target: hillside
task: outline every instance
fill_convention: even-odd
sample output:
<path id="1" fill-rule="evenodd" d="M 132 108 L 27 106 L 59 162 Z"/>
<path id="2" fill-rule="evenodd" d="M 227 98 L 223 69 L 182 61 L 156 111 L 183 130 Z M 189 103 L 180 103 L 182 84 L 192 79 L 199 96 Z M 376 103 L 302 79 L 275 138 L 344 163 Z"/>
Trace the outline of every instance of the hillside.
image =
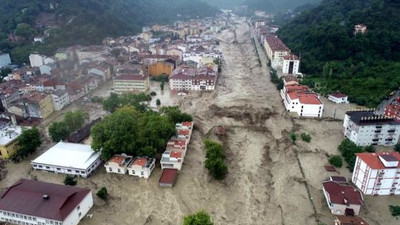
<path id="1" fill-rule="evenodd" d="M 244 0 L 243 5 L 248 5 L 250 9 L 255 10 L 260 10 L 268 12 L 281 12 L 286 11 L 289 9 L 293 10 L 298 7 L 305 4 L 311 4 L 318 3 L 322 0 L 281 0 L 277 1 L 273 0 Z"/>
<path id="2" fill-rule="evenodd" d="M 353 102 L 363 105 L 374 107 L 389 93 L 400 86 L 400 34 L 400 3 L 396 0 L 350 0 L 346 1 L 338 0 L 324 0 L 318 7 L 302 13 L 280 29 L 278 33 L 285 43 L 297 54 L 301 53 L 302 60 L 301 71 L 311 75 L 304 81 L 311 85 L 316 85 L 317 90 L 324 94 L 336 91 L 341 91 L 349 95 L 349 99 Z M 366 34 L 353 34 L 355 24 L 365 24 L 368 30 Z"/>
<path id="3" fill-rule="evenodd" d="M 103 38 L 107 36 L 117 36 L 133 34 L 139 32 L 143 26 L 158 23 L 167 23 L 176 20 L 181 19 L 201 17 L 214 15 L 218 10 L 204 2 L 196 0 L 89 0 L 82 1 L 78 0 L 0 0 L 0 22 L 2 25 L 0 28 L 0 50 L 7 52 L 11 50 L 13 60 L 20 62 L 26 61 L 26 53 L 36 49 L 41 52 L 47 54 L 51 54 L 57 48 L 71 45 L 80 44 L 84 45 L 100 43 Z M 44 46 L 33 46 L 29 44 L 33 36 L 42 35 L 46 32 L 49 33 L 50 37 Z M 10 33 L 25 37 L 26 41 L 21 44 L 17 44 L 4 41 Z"/>
<path id="4" fill-rule="evenodd" d="M 233 9 L 235 6 L 240 5 L 245 1 L 243 0 L 204 0 L 204 1 L 213 6 L 217 7 L 221 9 Z"/>

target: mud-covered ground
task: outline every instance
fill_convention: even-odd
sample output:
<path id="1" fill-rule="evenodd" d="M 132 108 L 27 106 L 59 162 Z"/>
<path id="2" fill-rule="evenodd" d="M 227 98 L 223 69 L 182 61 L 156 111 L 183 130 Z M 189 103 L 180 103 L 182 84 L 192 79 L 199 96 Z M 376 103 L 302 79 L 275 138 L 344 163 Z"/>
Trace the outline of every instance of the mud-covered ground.
<path id="1" fill-rule="evenodd" d="M 95 197 L 95 205 L 91 211 L 94 216 L 90 219 L 86 218 L 80 223 L 84 225 L 107 224 L 181 224 L 185 215 L 204 209 L 210 213 L 215 224 L 226 225 L 258 224 L 263 225 L 300 225 L 318 224 L 318 219 L 321 223 L 332 224 L 334 218 L 329 212 L 322 194 L 322 183 L 330 174 L 324 170 L 329 155 L 338 154 L 337 147 L 343 139 L 341 132 L 342 121 L 326 118 L 321 120 L 311 119 L 300 119 L 286 113 L 276 88 L 269 80 L 269 71 L 265 64 L 265 56 L 261 54 L 262 67 L 259 67 L 249 27 L 244 20 L 237 19 L 232 29 L 226 30 L 219 35 L 220 43 L 219 49 L 224 53 L 223 71 L 219 79 L 217 88 L 214 92 L 189 95 L 175 100 L 183 110 L 193 115 L 196 125 L 183 168 L 174 187 L 170 190 L 157 187 L 161 171 L 158 166 L 148 180 L 134 178 L 128 175 L 122 176 L 107 173 L 101 167 L 90 179 L 79 179 L 78 186 L 92 188 L 94 193 L 103 186 L 107 187 L 110 197 L 108 201 L 104 202 Z M 227 178 L 221 182 L 211 179 L 204 167 L 204 153 L 201 141 L 207 137 L 220 141 L 225 145 L 229 172 Z M 388 205 L 399 203 L 396 197 L 366 197 L 366 204 L 361 214 L 374 225 L 399 223 L 389 214 Z M 62 183 L 64 176 L 55 174 L 30 171 L 29 160 L 18 164 L 8 164 L 9 173 L 6 179 L 0 182 L 0 187 L 6 187 L 21 177 L 35 177 L 40 180 Z M 311 144 L 298 140 L 294 146 L 289 138 L 291 132 L 301 133 L 306 132 L 312 134 Z M 227 127 L 227 134 L 219 138 L 214 135 L 214 128 L 220 125 Z M 338 172 L 348 178 L 352 175 L 344 168 Z"/>

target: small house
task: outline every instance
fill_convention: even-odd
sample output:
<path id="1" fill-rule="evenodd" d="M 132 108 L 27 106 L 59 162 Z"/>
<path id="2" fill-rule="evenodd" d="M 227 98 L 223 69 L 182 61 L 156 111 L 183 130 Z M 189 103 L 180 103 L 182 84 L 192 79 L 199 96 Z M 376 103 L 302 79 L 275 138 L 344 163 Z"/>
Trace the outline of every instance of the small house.
<path id="1" fill-rule="evenodd" d="M 153 158 L 141 157 L 136 157 L 131 163 L 128 167 L 128 174 L 133 176 L 137 176 L 141 178 L 149 178 L 155 166 L 155 161 L 157 161 Z"/>
<path id="2" fill-rule="evenodd" d="M 348 96 L 342 93 L 338 92 L 336 93 L 330 94 L 328 97 L 329 100 L 336 103 L 340 104 L 341 103 L 349 103 L 348 100 Z"/>
<path id="3" fill-rule="evenodd" d="M 178 170 L 174 169 L 163 169 L 162 175 L 161 176 L 159 180 L 159 186 L 162 187 L 167 187 L 172 188 L 176 180 L 178 172 Z"/>
<path id="4" fill-rule="evenodd" d="M 128 166 L 131 162 L 133 158 L 132 156 L 124 155 L 126 154 L 122 154 L 120 155 L 115 155 L 104 165 L 106 169 L 107 173 L 111 173 L 126 174 Z"/>
<path id="5" fill-rule="evenodd" d="M 331 181 L 327 181 L 323 183 L 323 192 L 327 202 L 327 204 L 332 214 L 337 215 L 347 215 L 351 216 L 355 215 L 359 215 L 360 209 L 363 202 L 363 197 L 360 191 L 353 187 L 348 185 L 346 185 Z"/>

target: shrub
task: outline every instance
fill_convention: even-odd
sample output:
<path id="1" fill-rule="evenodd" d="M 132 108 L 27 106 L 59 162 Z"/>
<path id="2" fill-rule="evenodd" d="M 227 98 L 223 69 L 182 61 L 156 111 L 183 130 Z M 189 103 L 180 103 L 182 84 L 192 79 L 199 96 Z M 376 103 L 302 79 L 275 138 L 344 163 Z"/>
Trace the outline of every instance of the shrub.
<path id="1" fill-rule="evenodd" d="M 372 153 L 376 151 L 374 146 L 370 145 L 371 146 L 366 146 L 364 149 L 364 151 Z"/>
<path id="2" fill-rule="evenodd" d="M 301 135 L 301 139 L 304 141 L 309 143 L 311 140 L 311 136 L 310 135 L 306 133 L 302 133 Z"/>
<path id="3" fill-rule="evenodd" d="M 156 96 L 157 95 L 156 92 L 152 91 L 150 94 L 150 96 Z"/>
<path id="4" fill-rule="evenodd" d="M 400 216 L 400 206 L 396 206 L 390 205 L 389 208 L 392 215 L 393 216 Z"/>
<path id="5" fill-rule="evenodd" d="M 101 199 L 106 200 L 108 196 L 108 193 L 106 187 L 102 187 L 97 193 L 96 195 Z"/>
<path id="6" fill-rule="evenodd" d="M 64 180 L 64 183 L 65 185 L 74 186 L 77 184 L 77 180 L 76 177 L 69 175 L 67 175 Z"/>
<path id="7" fill-rule="evenodd" d="M 295 133 L 291 133 L 290 136 L 291 139 L 294 144 L 297 139 L 297 135 Z"/>
<path id="8" fill-rule="evenodd" d="M 184 220 L 183 225 L 213 225 L 212 221 L 211 223 L 211 218 L 209 214 L 203 210 L 195 214 L 189 215 L 185 217 L 184 216 Z"/>
<path id="9" fill-rule="evenodd" d="M 161 103 L 160 99 L 157 99 L 156 101 L 156 105 L 159 106 L 161 105 Z"/>
<path id="10" fill-rule="evenodd" d="M 394 147 L 394 151 L 399 152 L 400 152 L 400 144 L 396 144 Z"/>
<path id="11" fill-rule="evenodd" d="M 337 155 L 334 155 L 329 158 L 329 163 L 334 166 L 338 168 L 341 168 L 343 165 L 343 160 L 341 156 Z"/>

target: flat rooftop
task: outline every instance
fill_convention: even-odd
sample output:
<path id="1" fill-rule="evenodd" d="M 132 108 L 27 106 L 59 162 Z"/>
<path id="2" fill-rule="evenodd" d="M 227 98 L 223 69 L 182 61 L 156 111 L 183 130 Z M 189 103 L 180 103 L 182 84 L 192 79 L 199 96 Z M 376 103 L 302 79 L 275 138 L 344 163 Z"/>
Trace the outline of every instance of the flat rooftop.
<path id="1" fill-rule="evenodd" d="M 22 132 L 22 128 L 19 126 L 9 126 L 2 129 L 0 131 L 0 145 L 4 146 L 7 145 L 12 142 L 15 141 Z"/>

